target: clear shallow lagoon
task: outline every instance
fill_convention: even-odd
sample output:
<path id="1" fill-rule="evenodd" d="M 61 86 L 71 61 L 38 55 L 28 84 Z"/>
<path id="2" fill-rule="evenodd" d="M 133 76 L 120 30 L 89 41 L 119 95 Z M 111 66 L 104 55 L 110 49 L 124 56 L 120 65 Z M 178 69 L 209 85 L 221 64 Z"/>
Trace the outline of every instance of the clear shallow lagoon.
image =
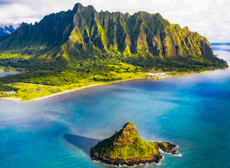
<path id="1" fill-rule="evenodd" d="M 21 74 L 26 72 L 20 71 L 14 71 L 12 72 L 0 72 L 0 77 L 2 77 L 12 75 Z"/>
<path id="2" fill-rule="evenodd" d="M 169 141 L 181 146 L 179 152 L 183 154 L 182 159 L 165 154 L 165 159 L 160 166 L 153 165 L 149 167 L 188 168 L 226 168 L 230 167 L 230 69 L 226 70 L 221 70 L 200 74 L 188 75 L 156 81 L 141 80 L 137 81 L 130 81 L 83 90 L 49 99 L 34 102 L 20 103 L 0 100 L 0 168 L 25 168 L 29 167 L 42 168 L 50 168 L 65 167 L 72 168 L 107 167 L 101 164 L 93 163 L 88 155 L 90 147 L 94 145 L 98 140 L 111 136 L 115 131 L 120 129 L 125 123 L 130 121 L 134 123 L 143 139 L 151 141 Z M 222 50 L 230 48 L 229 46 L 221 46 L 215 45 L 215 53 L 226 60 L 230 61 L 230 52 Z"/>

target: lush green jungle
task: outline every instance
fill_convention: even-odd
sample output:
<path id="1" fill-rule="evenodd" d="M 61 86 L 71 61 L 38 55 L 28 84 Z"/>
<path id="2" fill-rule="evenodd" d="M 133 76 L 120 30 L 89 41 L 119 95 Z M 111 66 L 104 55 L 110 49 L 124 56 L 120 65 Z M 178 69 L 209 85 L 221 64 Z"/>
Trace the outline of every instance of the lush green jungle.
<path id="1" fill-rule="evenodd" d="M 200 72 L 208 70 L 223 69 L 229 66 L 224 60 L 219 59 L 213 52 L 207 39 L 196 32 L 191 32 L 187 27 L 183 28 L 176 24 L 172 24 L 159 14 L 152 14 L 145 12 L 138 12 L 133 15 L 116 12 L 97 12 L 93 6 L 84 7 L 80 4 L 76 4 L 73 10 L 47 15 L 39 23 L 31 24 L 22 23 L 21 25 L 15 32 L 8 36 L 0 37 L 0 71 L 27 71 L 23 74 L 0 78 L 0 91 L 14 90 L 18 93 L 14 96 L 24 100 L 28 100 L 44 96 L 66 90 L 102 82 L 106 83 L 110 81 L 123 80 L 144 77 L 147 72 L 158 72 L 160 71 L 173 72 L 177 74 L 187 72 Z M 46 87 L 51 88 L 55 87 L 54 90 L 47 90 Z M 7 97 L 6 93 L 1 93 L 1 96 Z M 34 84 L 33 88 L 30 87 Z"/>

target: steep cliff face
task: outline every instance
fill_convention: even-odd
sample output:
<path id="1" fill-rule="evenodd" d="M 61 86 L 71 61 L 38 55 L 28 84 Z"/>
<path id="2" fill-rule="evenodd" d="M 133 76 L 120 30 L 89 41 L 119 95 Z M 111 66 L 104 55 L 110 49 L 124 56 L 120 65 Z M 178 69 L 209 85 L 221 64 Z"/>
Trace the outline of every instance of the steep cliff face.
<path id="1" fill-rule="evenodd" d="M 213 53 L 208 40 L 197 33 L 190 32 L 188 28 L 181 29 L 179 25 L 171 24 L 159 14 L 151 14 L 144 12 L 139 12 L 131 16 L 129 14 L 102 12 L 98 13 L 92 6 L 84 7 L 78 4 L 74 8 L 76 12 L 73 21 L 75 26 L 67 43 L 70 50 L 77 50 L 82 49 L 87 50 L 87 46 L 93 46 L 105 51 L 111 50 L 129 54 L 129 55 L 143 52 L 148 53 L 153 56 L 160 57 L 183 56 L 197 56 L 206 55 L 212 57 Z"/>
<path id="2" fill-rule="evenodd" d="M 116 56 L 121 61 L 141 66 L 150 67 L 157 66 L 157 59 L 165 60 L 166 59 L 173 59 L 191 57 L 201 57 L 212 61 L 214 67 L 217 61 L 217 67 L 225 67 L 225 62 L 214 57 L 213 52 L 207 39 L 197 33 L 192 32 L 186 27 L 182 29 L 179 25 L 171 24 L 158 13 L 152 14 L 145 12 L 139 12 L 132 15 L 127 13 L 123 14 L 119 12 L 113 13 L 107 12 L 97 12 L 93 6 L 84 7 L 80 4 L 76 4 L 72 10 L 49 15 L 45 17 L 40 22 L 33 25 L 23 23 L 19 29 L 9 36 L 0 39 L 0 53 L 9 53 L 30 55 L 40 60 L 45 59 L 50 61 L 65 60 L 67 63 L 75 60 L 94 59 L 96 55 L 101 59 L 105 59 Z"/>
<path id="3" fill-rule="evenodd" d="M 203 55 L 213 56 L 209 43 L 206 38 L 201 36 L 197 33 L 190 32 L 188 28 L 181 29 L 179 25 L 172 25 L 159 14 L 151 14 L 144 12 L 140 12 L 136 13 L 132 16 L 128 14 L 103 12 L 98 13 L 92 6 L 84 7 L 80 4 L 76 4 L 72 11 L 62 12 L 44 17 L 40 22 L 34 25 L 30 25 L 23 23 L 19 29 L 12 35 L 0 43 L 0 48 L 1 52 L 6 51 L 11 51 L 24 52 L 21 50 L 28 50 L 32 54 L 36 53 L 42 50 L 48 52 L 55 48 L 60 51 L 67 49 L 70 54 L 72 50 L 87 50 L 87 46 L 92 46 L 105 51 L 111 50 L 131 54 L 139 53 L 139 52 L 144 51 L 153 55 L 153 56 L 166 57 L 174 56 Z"/>
<path id="4" fill-rule="evenodd" d="M 43 54 L 47 52 L 50 52 L 58 47 L 68 40 L 70 34 L 74 26 L 72 20 L 73 22 L 73 19 L 74 11 L 68 11 L 66 12 L 61 12 L 57 14 L 52 14 L 45 17 L 39 23 L 35 23 L 34 25 L 30 24 L 22 23 L 19 29 L 5 39 L 3 38 L 0 43 L 0 52 L 7 52 L 24 54 L 37 55 Z"/>

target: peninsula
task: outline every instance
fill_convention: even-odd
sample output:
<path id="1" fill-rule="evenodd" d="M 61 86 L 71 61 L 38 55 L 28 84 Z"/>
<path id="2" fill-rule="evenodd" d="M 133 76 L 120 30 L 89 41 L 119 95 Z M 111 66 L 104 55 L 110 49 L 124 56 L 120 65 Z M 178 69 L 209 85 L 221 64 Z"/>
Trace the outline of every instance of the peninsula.
<path id="1" fill-rule="evenodd" d="M 125 124 L 123 128 L 118 132 L 111 137 L 100 142 L 95 146 L 91 148 L 90 154 L 93 161 L 98 161 L 105 164 L 116 166 L 132 166 L 145 164 L 160 163 L 163 157 L 160 151 L 161 150 L 172 155 L 179 156 L 178 152 L 174 149 L 177 149 L 177 146 L 168 142 L 159 143 L 157 142 L 147 142 L 139 137 L 137 129 L 133 123 L 129 122 L 130 123 Z"/>
<path id="2" fill-rule="evenodd" d="M 219 69 L 224 69 L 228 67 L 227 63 L 214 54 L 207 39 L 196 32 L 191 32 L 188 27 L 182 28 L 177 24 L 173 24 L 162 17 L 159 13 L 153 14 L 141 11 L 131 15 L 127 13 L 102 11 L 98 13 L 92 5 L 85 7 L 78 3 L 72 10 L 64 11 L 46 16 L 38 23 L 32 24 L 22 23 L 18 29 L 8 36 L 0 37 L 0 71 L 24 71 L 28 73 L 0 78 L 0 97 L 9 98 L 17 98 L 26 101 L 67 92 L 76 89 L 100 84 L 104 84 L 119 81 L 142 78 L 147 76 L 150 79 L 158 79 L 175 76 L 182 73 L 191 73 Z M 14 91 L 15 95 L 9 95 L 2 91 Z"/>

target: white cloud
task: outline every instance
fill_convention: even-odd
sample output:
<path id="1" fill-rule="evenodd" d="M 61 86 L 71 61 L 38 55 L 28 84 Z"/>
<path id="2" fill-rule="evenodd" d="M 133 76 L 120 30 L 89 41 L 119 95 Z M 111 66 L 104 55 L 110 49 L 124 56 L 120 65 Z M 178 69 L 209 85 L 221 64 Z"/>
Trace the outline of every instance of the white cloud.
<path id="1" fill-rule="evenodd" d="M 128 0 L 128 5 L 138 5 L 139 4 L 138 0 Z"/>
<path id="2" fill-rule="evenodd" d="M 41 0 L 37 1 L 27 0 L 0 0 L 0 22 L 11 22 L 18 23 L 23 21 L 26 22 L 33 22 L 38 21 L 46 15 L 54 12 L 58 12 L 64 10 L 72 9 L 74 5 L 78 2 L 82 3 L 84 6 L 89 5 L 93 5 L 98 11 L 103 10 L 108 10 L 112 12 L 120 11 L 124 13 L 128 12 L 132 14 L 139 11 L 146 11 L 151 13 L 155 13 L 159 12 L 164 18 L 169 20 L 172 23 L 178 23 L 183 27 L 188 26 L 192 31 L 196 31 L 205 36 L 212 42 L 230 42 L 230 0 L 195 0 L 191 1 L 185 0 L 115 0 L 77 0 Z"/>
<path id="3" fill-rule="evenodd" d="M 3 22 L 15 22 L 19 23 L 23 21 L 28 22 L 34 21 L 33 16 L 37 14 L 28 6 L 20 4 L 13 4 L 11 5 L 2 5 L 0 8 L 0 21 Z M 35 20 L 38 19 L 37 17 Z"/>

